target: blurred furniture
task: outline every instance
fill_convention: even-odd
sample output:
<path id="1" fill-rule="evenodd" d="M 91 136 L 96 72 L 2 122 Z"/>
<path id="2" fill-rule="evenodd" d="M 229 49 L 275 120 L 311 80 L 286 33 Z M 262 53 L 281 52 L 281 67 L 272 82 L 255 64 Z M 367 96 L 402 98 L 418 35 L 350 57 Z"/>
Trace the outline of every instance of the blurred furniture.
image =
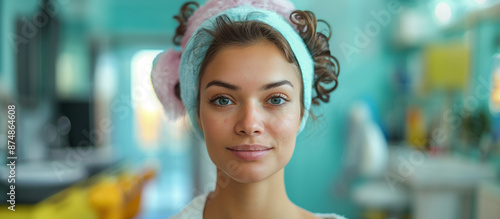
<path id="1" fill-rule="evenodd" d="M 478 189 L 477 206 L 477 216 L 476 214 L 477 219 L 495 219 L 499 218 L 500 214 L 500 182 L 485 182 L 480 185 Z"/>
<path id="2" fill-rule="evenodd" d="M 347 171 L 350 176 L 344 177 L 348 179 L 358 175 L 365 180 L 352 188 L 352 198 L 356 204 L 364 208 L 364 218 L 402 218 L 408 206 L 408 196 L 404 188 L 394 186 L 390 187 L 384 180 L 384 173 L 387 167 L 388 157 L 388 149 L 387 142 L 380 127 L 374 120 L 373 110 L 367 102 L 363 101 L 358 101 L 351 107 L 349 117 L 349 131 L 347 159 Z"/>
<path id="3" fill-rule="evenodd" d="M 458 157 L 453 157 L 449 155 L 437 157 L 433 157 L 429 156 L 423 152 L 411 149 L 407 147 L 391 147 L 389 155 L 389 163 L 387 176 L 391 184 L 405 184 L 410 188 L 412 200 L 412 218 L 417 219 L 447 219 L 468 218 L 472 217 L 472 199 L 475 190 L 480 182 L 495 179 L 496 175 L 495 169 L 489 165 L 484 163 L 477 163 Z"/>
<path id="4" fill-rule="evenodd" d="M 116 151 L 114 151 L 111 145 L 107 145 L 103 146 L 97 146 L 71 147 L 57 148 L 50 150 L 50 160 L 61 160 L 63 161 L 67 159 L 74 161 L 75 162 L 69 162 L 67 165 L 71 167 L 76 166 L 83 166 L 85 167 L 89 177 L 94 175 L 119 164 L 120 160 L 119 155 L 116 155 Z"/>
<path id="5" fill-rule="evenodd" d="M 6 206 L 0 206 L 0 218 L 19 219 L 65 219 L 69 218 L 76 219 L 126 219 L 136 217 L 140 209 L 141 200 L 143 188 L 147 182 L 151 180 L 155 175 L 155 170 L 148 167 L 144 167 L 132 172 L 130 167 L 124 167 L 123 165 L 118 168 L 108 169 L 92 177 L 77 183 L 33 205 L 16 205 L 16 212 L 8 210 Z M 30 189 L 28 196 L 37 197 L 41 194 L 47 193 L 40 188 L 37 190 Z M 30 172 L 34 178 L 43 175 L 51 176 L 45 172 L 34 173 Z M 17 187 L 18 183 L 16 183 L 16 193 L 27 190 Z M 72 177 L 68 177 L 62 181 L 66 182 Z M 57 176 L 52 175 L 53 179 L 58 180 Z"/>
<path id="6" fill-rule="evenodd" d="M 34 161 L 27 163 L 19 163 L 16 167 L 16 179 L 15 186 L 16 190 L 15 200 L 17 204 L 35 204 L 64 189 L 87 178 L 88 175 L 85 166 L 79 166 L 69 167 L 65 160 L 55 160 L 51 162 L 47 161 Z M 4 188 L 8 188 L 9 185 L 7 179 L 9 175 L 9 168 L 2 167 L 0 174 L 0 184 Z"/>
<path id="7" fill-rule="evenodd" d="M 409 201 L 408 191 L 402 186 L 398 185 L 392 186 L 385 181 L 381 179 L 379 180 L 373 180 L 357 186 L 353 189 L 353 200 L 359 205 L 365 208 L 364 218 L 369 219 L 373 219 L 378 218 L 382 219 L 389 218 L 393 219 L 402 218 L 406 218 Z"/>

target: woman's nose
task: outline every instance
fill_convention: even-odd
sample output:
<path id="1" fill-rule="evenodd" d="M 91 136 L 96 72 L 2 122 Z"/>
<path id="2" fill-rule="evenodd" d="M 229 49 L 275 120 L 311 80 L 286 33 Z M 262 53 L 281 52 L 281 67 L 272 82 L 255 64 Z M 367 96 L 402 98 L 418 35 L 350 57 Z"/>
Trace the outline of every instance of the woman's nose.
<path id="1" fill-rule="evenodd" d="M 263 113 L 258 105 L 253 103 L 249 103 L 244 105 L 240 108 L 240 112 L 238 112 L 238 119 L 235 125 L 235 132 L 239 135 L 247 135 L 252 136 L 261 134 L 263 131 Z"/>

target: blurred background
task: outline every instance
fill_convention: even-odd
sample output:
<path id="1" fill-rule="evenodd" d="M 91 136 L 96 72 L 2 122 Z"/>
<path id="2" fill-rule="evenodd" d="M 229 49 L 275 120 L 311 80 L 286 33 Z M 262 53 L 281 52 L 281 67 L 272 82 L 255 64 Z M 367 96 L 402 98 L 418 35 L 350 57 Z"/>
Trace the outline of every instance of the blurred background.
<path id="1" fill-rule="evenodd" d="M 350 218 L 470 218 L 487 219 L 500 218 L 500 0 L 350 0 L 292 0 L 297 9 L 313 11 L 317 17 L 329 23 L 332 30 L 331 51 L 339 60 L 341 68 L 338 88 L 333 94 L 329 103 L 312 109 L 317 117 L 298 138 L 295 153 L 285 169 L 285 183 L 290 200 L 311 212 L 334 212 Z M 0 164 L 0 218 L 166 218 L 178 212 L 196 196 L 213 190 L 215 185 L 215 169 L 203 145 L 194 135 L 186 118 L 171 123 L 163 114 L 162 108 L 154 94 L 150 80 L 151 62 L 159 52 L 173 47 L 172 38 L 177 24 L 173 17 L 185 1 L 146 0 L 0 0 Z M 7 146 L 11 137 L 9 105 L 15 105 L 15 160 Z M 16 162 L 15 171 L 8 164 Z M 319 30 L 325 30 L 326 26 L 320 23 Z M 15 204 L 15 212 L 7 208 Z M 9 181 L 15 174 L 15 184 Z"/>

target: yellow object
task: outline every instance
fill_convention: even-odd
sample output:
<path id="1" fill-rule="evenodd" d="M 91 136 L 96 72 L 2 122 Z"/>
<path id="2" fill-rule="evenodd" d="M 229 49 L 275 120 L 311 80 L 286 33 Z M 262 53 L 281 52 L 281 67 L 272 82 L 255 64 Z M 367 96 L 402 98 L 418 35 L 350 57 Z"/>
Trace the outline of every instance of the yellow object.
<path id="1" fill-rule="evenodd" d="M 31 218 L 36 219 L 65 219 L 69 218 L 76 219 L 98 219 L 97 215 L 88 203 L 87 200 L 87 190 L 84 188 L 76 186 L 78 187 L 72 187 L 62 191 L 54 195 L 39 203 L 34 207 Z"/>
<path id="2" fill-rule="evenodd" d="M 430 89 L 463 90 L 466 86 L 468 81 L 470 69 L 470 48 L 465 42 L 459 41 L 452 42 L 448 42 L 430 45 L 425 48 L 425 69 L 425 88 Z"/>
<path id="3" fill-rule="evenodd" d="M 490 108 L 492 112 L 497 113 L 500 111 L 500 54 L 496 54 L 493 59 L 492 80 L 493 81 L 491 94 L 490 99 Z M 488 86 L 487 83 L 486 86 Z M 490 87 L 485 87 L 488 88 Z"/>
<path id="4" fill-rule="evenodd" d="M 2 219 L 6 218 L 11 219 L 24 219 L 31 218 L 32 210 L 33 212 L 34 206 L 32 205 L 17 205 L 17 203 L 14 209 L 16 211 L 12 211 L 7 208 L 11 205 L 0 205 L 0 218 Z"/>
<path id="5" fill-rule="evenodd" d="M 494 77 L 493 83 L 494 82 L 493 90 L 491 96 L 491 100 L 496 103 L 500 103 L 500 79 L 497 75 L 497 77 Z"/>
<path id="6" fill-rule="evenodd" d="M 44 200 L 37 204 L 31 205 L 16 205 L 15 212 L 8 210 L 7 207 L 0 206 L 0 218 L 17 219 L 65 219 L 69 218 L 74 219 L 96 219 L 98 218 L 93 209 L 88 205 L 87 198 L 87 193 L 86 189 L 79 187 L 71 187 L 60 192 Z"/>
<path id="7" fill-rule="evenodd" d="M 427 142 L 426 133 L 423 114 L 422 113 L 418 108 L 410 108 L 408 111 L 407 118 L 406 137 L 406 141 L 416 148 L 417 149 L 424 149 L 425 146 Z"/>
<path id="8" fill-rule="evenodd" d="M 89 190 L 88 198 L 88 202 L 97 213 L 99 219 L 127 219 L 132 218 L 137 215 L 140 209 L 142 190 L 145 183 L 154 177 L 155 173 L 152 169 L 146 169 L 142 175 L 131 175 L 126 173 L 118 176 L 116 180 L 108 180 L 95 185 Z"/>
<path id="9" fill-rule="evenodd" d="M 89 205 L 93 208 L 100 218 L 113 219 L 119 219 L 123 218 L 123 215 L 121 209 L 123 205 L 123 196 L 122 192 L 119 187 L 116 186 L 116 182 L 110 181 L 105 181 L 93 186 L 89 191 L 88 197 L 88 201 Z"/>
<path id="10" fill-rule="evenodd" d="M 9 211 L 5 205 L 0 206 L 0 218 L 17 219 L 98 219 L 128 219 L 133 218 L 139 213 L 142 193 L 142 189 L 147 182 L 155 176 L 155 171 L 151 169 L 145 169 L 139 174 L 131 174 L 125 173 L 118 176 L 111 174 L 101 175 L 90 179 L 83 183 L 78 184 L 64 190 L 34 205 L 16 205 L 15 212 Z"/>

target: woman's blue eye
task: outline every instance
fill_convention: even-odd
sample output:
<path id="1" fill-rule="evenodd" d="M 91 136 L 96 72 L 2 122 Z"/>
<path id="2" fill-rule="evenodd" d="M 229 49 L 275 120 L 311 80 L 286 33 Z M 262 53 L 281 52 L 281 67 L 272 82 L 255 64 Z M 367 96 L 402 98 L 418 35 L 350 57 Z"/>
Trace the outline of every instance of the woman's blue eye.
<path id="1" fill-rule="evenodd" d="M 223 97 L 220 97 L 215 100 L 216 104 L 221 105 L 228 105 L 232 103 L 232 101 L 227 98 Z"/>
<path id="2" fill-rule="evenodd" d="M 225 106 L 229 105 L 234 104 L 229 98 L 222 96 L 220 96 L 216 98 L 209 102 L 217 106 Z M 279 96 L 273 96 L 275 97 L 271 97 L 267 102 L 273 105 L 281 105 L 285 103 L 288 100 L 283 97 Z"/>
<path id="3" fill-rule="evenodd" d="M 274 105 L 280 105 L 284 103 L 285 102 L 284 98 L 280 97 L 273 97 L 269 99 L 268 102 Z"/>

